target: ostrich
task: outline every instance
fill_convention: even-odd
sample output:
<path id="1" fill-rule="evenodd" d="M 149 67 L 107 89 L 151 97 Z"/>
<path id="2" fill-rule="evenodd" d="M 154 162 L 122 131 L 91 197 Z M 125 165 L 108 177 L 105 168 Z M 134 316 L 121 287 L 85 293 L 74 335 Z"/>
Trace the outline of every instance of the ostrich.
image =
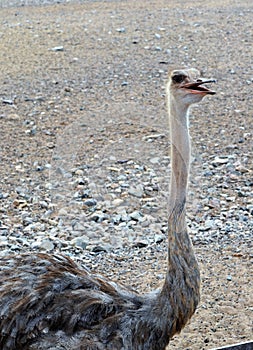
<path id="1" fill-rule="evenodd" d="M 185 207 L 190 158 L 190 140 L 188 130 L 188 111 L 191 104 L 199 102 L 206 95 L 215 93 L 202 85 L 213 81 L 200 79 L 198 70 L 193 69 L 171 71 L 167 86 L 167 94 L 171 136 L 171 160 L 172 172 L 170 186 L 168 225 L 168 265 L 165 280 L 162 288 L 147 294 L 141 295 L 100 275 L 92 274 L 84 267 L 78 265 L 68 257 L 63 255 L 30 252 L 18 255 L 1 256 L 0 283 L 0 349 L 5 350 L 120 350 L 160 350 L 165 349 L 173 335 L 179 332 L 195 312 L 199 299 L 200 274 L 186 225 Z"/>

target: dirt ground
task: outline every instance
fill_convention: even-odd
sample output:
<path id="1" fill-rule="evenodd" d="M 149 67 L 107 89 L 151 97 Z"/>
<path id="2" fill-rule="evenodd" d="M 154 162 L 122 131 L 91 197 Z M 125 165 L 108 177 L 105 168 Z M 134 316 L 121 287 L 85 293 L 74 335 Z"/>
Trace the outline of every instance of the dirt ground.
<path id="1" fill-rule="evenodd" d="M 126 160 L 136 147 L 144 163 L 150 152 L 166 152 L 167 142 L 161 135 L 166 132 L 165 84 L 168 70 L 177 67 L 194 67 L 199 69 L 205 77 L 218 79 L 215 88 L 217 95 L 206 99 L 199 107 L 194 107 L 191 120 L 191 132 L 193 147 L 193 158 L 189 192 L 188 215 L 190 230 L 201 270 L 202 282 L 201 302 L 194 317 L 183 331 L 171 341 L 169 349 L 197 350 L 214 348 L 250 340 L 252 336 L 253 287 L 252 282 L 252 232 L 253 196 L 252 192 L 253 126 L 253 105 L 252 98 L 253 76 L 253 35 L 252 26 L 253 4 L 251 0 L 226 1 L 72 1 L 1 1 L 0 2 L 0 146 L 0 236 L 0 249 L 6 248 L 5 241 L 14 242 L 17 251 L 34 249 L 30 240 L 37 240 L 36 226 L 31 232 L 23 230 L 24 218 L 29 214 L 37 224 L 44 224 L 49 194 L 50 177 L 46 169 L 55 166 L 52 156 L 58 151 L 66 155 L 69 167 L 73 168 L 90 159 L 89 177 L 96 179 L 96 169 L 91 160 L 108 156 L 112 160 L 115 154 L 110 147 L 120 132 L 125 137 L 119 153 L 121 158 Z M 87 264 L 114 279 L 130 285 L 142 292 L 159 286 L 166 267 L 166 239 L 160 245 L 132 248 L 121 247 L 120 254 L 111 250 L 94 255 L 94 261 L 87 260 Z M 84 139 L 75 142 L 75 134 L 71 135 L 65 132 L 72 126 Z M 166 207 L 158 211 L 160 222 L 166 226 Z M 143 147 L 141 142 L 152 134 L 155 142 Z M 81 134 L 81 124 L 90 126 L 89 136 Z M 24 188 L 31 193 L 31 197 L 20 194 Z M 165 171 L 153 158 L 154 166 L 161 167 L 161 178 Z M 82 155 L 77 160 L 70 157 L 77 152 Z M 78 258 L 86 255 L 85 249 L 81 254 L 73 253 Z M 129 202 L 133 209 L 139 208 L 135 202 Z M 144 237 L 144 230 L 139 235 L 148 240 L 153 237 Z"/>

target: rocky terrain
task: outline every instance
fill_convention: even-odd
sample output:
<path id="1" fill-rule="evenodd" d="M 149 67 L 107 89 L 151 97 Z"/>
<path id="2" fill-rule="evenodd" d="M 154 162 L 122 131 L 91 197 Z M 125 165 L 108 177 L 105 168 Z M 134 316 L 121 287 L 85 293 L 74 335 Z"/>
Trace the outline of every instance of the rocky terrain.
<path id="1" fill-rule="evenodd" d="M 0 248 L 2 254 L 32 250 L 53 252 L 60 251 L 86 263 L 91 269 L 143 292 L 156 288 L 162 283 L 166 266 L 166 219 L 170 160 L 165 99 L 165 86 L 169 69 L 194 66 L 207 78 L 216 78 L 216 94 L 191 110 L 191 130 L 193 154 L 188 201 L 188 225 L 200 266 L 202 279 L 202 297 L 198 310 L 188 326 L 170 344 L 169 349 L 192 350 L 209 349 L 249 340 L 252 336 L 252 295 L 253 169 L 252 165 L 253 153 L 253 106 L 252 99 L 253 75 L 252 23 L 253 5 L 250 0 L 234 1 L 106 1 L 0 0 L 0 124 Z"/>

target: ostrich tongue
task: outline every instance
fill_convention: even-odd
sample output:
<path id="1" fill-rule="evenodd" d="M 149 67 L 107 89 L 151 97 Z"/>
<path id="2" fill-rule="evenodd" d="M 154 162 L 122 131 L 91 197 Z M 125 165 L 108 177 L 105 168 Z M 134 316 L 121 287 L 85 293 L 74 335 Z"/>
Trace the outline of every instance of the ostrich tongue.
<path id="1" fill-rule="evenodd" d="M 203 86 L 200 85 L 204 84 L 209 83 L 214 83 L 217 81 L 215 80 L 200 80 L 200 79 L 195 82 L 185 84 L 180 88 L 185 88 L 191 90 L 192 93 L 201 93 L 212 94 L 212 95 L 216 94 L 216 92 L 209 89 Z"/>

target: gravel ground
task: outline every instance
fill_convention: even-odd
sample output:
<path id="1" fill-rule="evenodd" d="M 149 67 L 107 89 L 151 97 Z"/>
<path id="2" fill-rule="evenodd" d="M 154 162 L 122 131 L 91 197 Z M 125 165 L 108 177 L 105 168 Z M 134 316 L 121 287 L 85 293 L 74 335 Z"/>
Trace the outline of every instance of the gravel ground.
<path id="1" fill-rule="evenodd" d="M 193 350 L 208 349 L 248 340 L 252 337 L 252 233 L 253 229 L 252 162 L 252 128 L 253 106 L 250 94 L 253 85 L 252 38 L 252 1 L 144 1 L 48 1 L 2 1 L 0 5 L 0 65 L 0 99 L 1 104 L 0 157 L 0 248 L 2 253 L 32 250 L 43 251 L 61 251 L 87 263 L 90 268 L 131 286 L 142 292 L 158 287 L 162 282 L 166 266 L 166 208 L 170 161 L 164 88 L 169 68 L 192 66 L 200 69 L 205 77 L 217 79 L 217 95 L 192 109 L 191 124 L 193 154 L 188 205 L 188 222 L 202 274 L 202 299 L 196 314 L 184 331 L 171 342 L 170 349 L 184 349 Z"/>

